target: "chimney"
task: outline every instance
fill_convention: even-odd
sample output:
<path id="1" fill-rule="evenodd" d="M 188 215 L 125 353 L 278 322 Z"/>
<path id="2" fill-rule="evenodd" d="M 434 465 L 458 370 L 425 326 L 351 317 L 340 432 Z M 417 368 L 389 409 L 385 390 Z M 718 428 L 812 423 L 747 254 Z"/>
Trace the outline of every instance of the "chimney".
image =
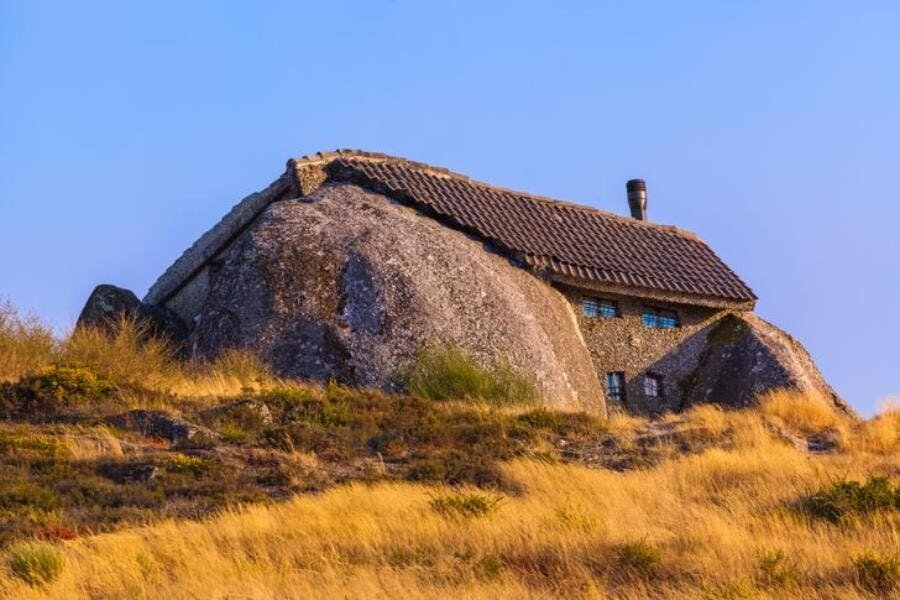
<path id="1" fill-rule="evenodd" d="M 647 194 L 645 181 L 641 179 L 630 179 L 626 184 L 628 203 L 632 217 L 638 220 L 647 221 Z"/>

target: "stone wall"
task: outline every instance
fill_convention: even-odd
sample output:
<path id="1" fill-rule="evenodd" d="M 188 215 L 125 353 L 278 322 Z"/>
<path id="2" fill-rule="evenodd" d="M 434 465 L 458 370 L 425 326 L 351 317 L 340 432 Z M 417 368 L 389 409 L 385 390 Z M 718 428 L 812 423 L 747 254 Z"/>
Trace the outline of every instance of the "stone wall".
<path id="1" fill-rule="evenodd" d="M 706 346 L 708 333 L 725 312 L 715 309 L 642 300 L 625 296 L 563 287 L 562 291 L 573 305 L 584 338 L 600 380 L 605 386 L 605 375 L 610 372 L 624 372 L 626 383 L 625 406 L 615 406 L 613 401 L 607 399 L 609 410 L 644 414 L 681 409 L 685 403 L 687 388 L 694 379 Z M 679 315 L 680 326 L 672 329 L 660 329 L 645 327 L 642 323 L 642 313 L 644 305 L 673 310 Z M 582 300 L 587 297 L 607 299 L 618 302 L 620 317 L 585 317 L 582 312 Z M 647 398 L 644 393 L 644 377 L 649 373 L 662 378 L 662 389 L 659 398 Z"/>

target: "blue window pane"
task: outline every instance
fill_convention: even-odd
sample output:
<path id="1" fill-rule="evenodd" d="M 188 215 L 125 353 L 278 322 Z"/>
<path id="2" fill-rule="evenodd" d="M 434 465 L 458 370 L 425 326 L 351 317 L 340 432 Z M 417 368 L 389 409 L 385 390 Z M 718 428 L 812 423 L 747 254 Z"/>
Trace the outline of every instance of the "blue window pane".
<path id="1" fill-rule="evenodd" d="M 677 318 L 671 315 L 666 315 L 662 314 L 657 317 L 658 326 L 662 328 L 674 328 L 678 326 Z"/>
<path id="2" fill-rule="evenodd" d="M 660 309 L 645 307 L 642 314 L 642 322 L 645 327 L 660 328 L 677 328 L 680 324 L 677 312 Z"/>
<path id="3" fill-rule="evenodd" d="M 582 304 L 584 317 L 598 317 L 611 318 L 619 316 L 618 304 L 613 301 L 594 298 L 585 298 Z"/>
<path id="4" fill-rule="evenodd" d="M 606 382 L 607 394 L 610 399 L 614 399 L 623 402 L 625 393 L 624 380 L 624 374 L 620 372 L 611 372 L 606 374 Z"/>
<path id="5" fill-rule="evenodd" d="M 617 304 L 611 301 L 605 300 L 601 300 L 599 304 L 599 314 L 604 317 L 613 318 L 619 316 L 618 308 Z"/>

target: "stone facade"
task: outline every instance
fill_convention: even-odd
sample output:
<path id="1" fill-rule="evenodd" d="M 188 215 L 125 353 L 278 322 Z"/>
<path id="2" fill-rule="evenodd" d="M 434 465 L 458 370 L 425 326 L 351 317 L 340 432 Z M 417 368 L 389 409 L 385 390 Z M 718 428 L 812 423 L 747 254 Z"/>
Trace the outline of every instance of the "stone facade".
<path id="1" fill-rule="evenodd" d="M 615 398 L 606 397 L 610 412 L 621 411 L 646 414 L 681 409 L 686 401 L 686 388 L 700 364 L 709 332 L 726 311 L 710 308 L 668 303 L 590 290 L 563 287 L 562 291 L 573 306 L 583 336 L 599 378 L 605 384 L 606 373 L 623 373 L 625 377 L 624 403 L 616 402 Z M 670 310 L 678 314 L 679 327 L 665 329 L 645 327 L 642 323 L 642 313 L 645 306 Z M 581 307 L 586 298 L 611 300 L 616 303 L 620 315 L 615 317 L 585 316 Z M 647 375 L 656 376 L 661 384 L 657 397 L 646 397 L 644 380 Z"/>
<path id="2" fill-rule="evenodd" d="M 853 409 L 842 400 L 827 383 L 802 345 L 788 334 L 750 312 L 690 305 L 556 284 L 572 305 L 586 346 L 605 394 L 608 413 L 654 414 L 670 411 L 678 411 L 697 404 L 715 403 L 731 407 L 751 406 L 763 392 L 781 388 L 800 389 L 820 396 L 848 415 L 855 416 Z M 666 329 L 646 327 L 641 319 L 645 307 L 668 310 L 678 314 L 679 326 Z M 613 301 L 620 312 L 616 317 L 585 316 L 583 306 L 586 299 Z M 606 376 L 610 373 L 624 374 L 625 391 L 621 401 L 608 393 Z M 653 376 L 659 384 L 653 397 L 647 396 L 645 382 L 647 376 Z"/>

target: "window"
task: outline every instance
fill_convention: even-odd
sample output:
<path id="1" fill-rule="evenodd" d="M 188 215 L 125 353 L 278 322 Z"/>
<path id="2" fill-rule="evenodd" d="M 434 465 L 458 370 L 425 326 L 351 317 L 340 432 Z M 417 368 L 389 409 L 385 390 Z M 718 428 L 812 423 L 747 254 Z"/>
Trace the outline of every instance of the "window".
<path id="1" fill-rule="evenodd" d="M 647 374 L 644 379 L 644 395 L 648 398 L 658 398 L 662 396 L 663 387 L 662 382 L 662 378 L 658 376 Z"/>
<path id="2" fill-rule="evenodd" d="M 642 315 L 642 322 L 645 327 L 666 329 L 671 328 L 677 328 L 680 324 L 678 314 L 674 311 L 664 309 L 649 307 L 644 307 Z"/>
<path id="3" fill-rule="evenodd" d="M 610 300 L 594 298 L 585 298 L 583 301 L 583 315 L 586 317 L 595 317 L 612 318 L 620 316 L 618 303 Z"/>
<path id="4" fill-rule="evenodd" d="M 611 372 L 606 375 L 607 399 L 618 401 L 619 403 L 624 404 L 625 398 L 625 386 L 624 373 L 620 372 Z"/>

